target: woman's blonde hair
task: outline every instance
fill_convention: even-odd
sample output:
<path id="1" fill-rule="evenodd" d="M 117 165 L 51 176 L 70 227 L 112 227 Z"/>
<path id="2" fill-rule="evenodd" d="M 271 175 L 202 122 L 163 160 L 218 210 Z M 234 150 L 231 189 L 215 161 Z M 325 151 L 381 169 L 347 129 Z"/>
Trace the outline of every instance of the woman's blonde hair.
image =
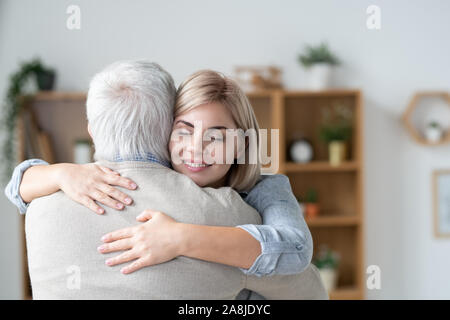
<path id="1" fill-rule="evenodd" d="M 234 81 L 220 73 L 210 70 L 202 70 L 193 74 L 184 81 L 179 87 L 177 91 L 174 113 L 175 117 L 204 104 L 215 103 L 219 103 L 228 108 L 238 128 L 245 132 L 249 129 L 254 129 L 256 133 L 256 148 L 254 150 L 258 153 L 252 156 L 256 161 L 249 162 L 250 153 L 249 144 L 245 145 L 245 164 L 232 164 L 228 174 L 227 185 L 239 191 L 248 191 L 254 186 L 260 177 L 261 170 L 261 166 L 259 158 L 259 126 L 251 104 L 242 90 Z"/>

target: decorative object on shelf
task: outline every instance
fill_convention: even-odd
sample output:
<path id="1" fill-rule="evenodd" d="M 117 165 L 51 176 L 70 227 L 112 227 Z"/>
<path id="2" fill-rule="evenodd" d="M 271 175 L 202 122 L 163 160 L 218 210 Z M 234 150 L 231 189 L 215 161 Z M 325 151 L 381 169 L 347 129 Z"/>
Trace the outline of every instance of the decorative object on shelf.
<path id="1" fill-rule="evenodd" d="M 317 46 L 305 45 L 304 53 L 299 55 L 298 59 L 300 63 L 306 70 L 308 74 L 308 88 L 314 90 L 322 90 L 328 87 L 330 79 L 333 66 L 336 66 L 340 63 L 336 56 L 330 51 L 326 43 L 322 43 Z"/>
<path id="2" fill-rule="evenodd" d="M 41 67 L 43 68 L 36 73 L 36 77 L 38 88 L 39 90 L 44 91 L 50 91 L 54 89 L 54 86 L 56 77 L 56 73 L 54 69 Z"/>
<path id="3" fill-rule="evenodd" d="M 54 152 L 52 146 L 50 137 L 48 133 L 41 131 L 40 132 L 38 136 L 38 139 L 40 151 L 42 156 L 41 159 L 51 164 L 55 163 L 55 159 Z"/>
<path id="4" fill-rule="evenodd" d="M 344 141 L 338 141 L 334 140 L 329 142 L 329 160 L 331 165 L 334 166 L 339 166 L 346 158 L 347 151 L 346 144 Z"/>
<path id="5" fill-rule="evenodd" d="M 53 87 L 55 76 L 54 70 L 48 68 L 43 65 L 39 58 L 35 58 L 29 62 L 22 63 L 19 70 L 14 73 L 10 76 L 9 84 L 6 95 L 6 104 L 4 107 L 4 112 L 5 116 L 2 120 L 2 129 L 6 131 L 2 153 L 5 162 L 4 169 L 4 174 L 3 178 L 6 180 L 10 178 L 15 161 L 15 155 L 14 148 L 16 121 L 24 103 L 25 98 L 23 96 L 29 93 L 30 80 L 34 81 L 35 88 L 32 90 L 34 91 L 38 88 L 48 88 Z"/>
<path id="6" fill-rule="evenodd" d="M 304 212 L 307 219 L 313 219 L 319 215 L 319 208 L 317 191 L 315 189 L 309 188 L 311 189 L 308 189 L 305 196 L 304 207 Z"/>
<path id="7" fill-rule="evenodd" d="M 425 136 L 428 141 L 432 143 L 436 143 L 440 141 L 442 138 L 443 134 L 443 130 L 439 122 L 432 120 L 434 121 L 429 122 L 426 128 L 425 132 Z"/>
<path id="8" fill-rule="evenodd" d="M 74 152 L 73 159 L 74 163 L 79 164 L 84 164 L 92 162 L 93 159 L 92 154 L 92 143 L 90 140 L 86 139 L 79 139 L 75 141 L 74 146 Z"/>
<path id="9" fill-rule="evenodd" d="M 323 244 L 320 247 L 315 259 L 313 259 L 313 263 L 318 269 L 323 282 L 326 289 L 329 293 L 336 289 L 337 284 L 338 274 L 339 256 L 337 252 L 332 251 L 327 245 Z"/>
<path id="10" fill-rule="evenodd" d="M 450 126 L 450 93 L 442 91 L 425 91 L 415 93 L 409 103 L 402 117 L 404 125 L 411 137 L 419 144 L 427 146 L 435 146 L 450 143 L 450 133 L 448 129 Z"/>
<path id="11" fill-rule="evenodd" d="M 34 113 L 31 108 L 25 108 L 22 112 L 20 119 L 20 127 L 21 127 L 27 143 L 26 144 L 24 152 L 26 157 L 30 159 L 33 158 L 38 158 L 46 161 L 51 164 L 55 162 L 54 155 L 49 135 L 45 132 L 39 129 L 38 122 Z"/>
<path id="12" fill-rule="evenodd" d="M 450 237 L 450 169 L 446 170 L 435 170 L 433 173 L 433 193 L 434 215 L 434 228 L 436 237 Z"/>
<path id="13" fill-rule="evenodd" d="M 243 89 L 247 91 L 252 90 L 277 89 L 282 88 L 281 77 L 281 69 L 275 66 L 237 66 L 234 71 L 236 80 Z"/>
<path id="14" fill-rule="evenodd" d="M 338 104 L 330 108 L 322 108 L 322 122 L 319 133 L 322 140 L 328 144 L 330 166 L 339 166 L 342 162 L 346 160 L 347 154 L 347 145 L 352 135 L 352 126 L 353 112 L 348 106 Z"/>
<path id="15" fill-rule="evenodd" d="M 299 163 L 305 163 L 309 162 L 313 159 L 314 153 L 314 151 L 312 145 L 306 138 L 302 138 L 294 141 L 289 148 L 292 161 Z"/>

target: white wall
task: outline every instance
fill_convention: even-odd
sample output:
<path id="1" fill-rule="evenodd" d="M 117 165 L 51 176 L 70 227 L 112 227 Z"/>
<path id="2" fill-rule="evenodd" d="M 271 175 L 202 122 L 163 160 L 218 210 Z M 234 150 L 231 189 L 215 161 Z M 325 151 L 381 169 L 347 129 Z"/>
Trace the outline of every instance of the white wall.
<path id="1" fill-rule="evenodd" d="M 3 184 L 0 196 L 0 299 L 20 299 L 22 296 L 22 269 L 21 242 L 20 244 L 21 237 L 18 230 L 20 230 L 19 217 L 14 207 L 3 195 Z M 7 66 L 6 56 L 10 56 L 9 59 L 13 59 L 14 51 L 8 52 L 5 51 L 6 44 L 4 40 L 8 31 L 11 32 L 9 26 L 7 27 L 5 16 L 6 15 L 5 4 L 0 0 L 0 96 L 3 97 L 7 79 L 6 75 L 8 74 L 12 66 Z"/>
<path id="2" fill-rule="evenodd" d="M 420 89 L 450 89 L 450 43 L 445 39 L 450 28 L 450 2 L 443 0 L 430 2 L 424 1 L 292 1 L 209 1 L 205 0 L 181 1 L 95 1 L 7 0 L 0 3 L 0 93 L 4 92 L 8 74 L 16 68 L 17 62 L 38 55 L 59 71 L 58 90 L 86 90 L 90 77 L 108 63 L 119 59 L 148 58 L 158 62 L 172 73 L 177 83 L 196 69 L 210 68 L 230 73 L 234 65 L 275 63 L 283 68 L 285 84 L 290 88 L 299 88 L 304 84 L 303 73 L 295 59 L 304 43 L 315 43 L 326 39 L 344 63 L 337 73 L 336 81 L 340 86 L 359 87 L 364 91 L 365 114 L 366 222 L 366 265 L 378 264 L 382 271 L 382 290 L 367 292 L 368 298 L 450 298 L 450 254 L 450 240 L 434 240 L 432 231 L 431 170 L 449 166 L 450 147 L 426 148 L 415 146 L 402 128 L 399 118 L 413 92 Z M 0 297 L 16 297 L 19 265 L 17 237 L 14 233 L 18 223 L 13 209 L 2 198 L 1 227 Z M 366 7 L 375 3 L 381 7 L 382 27 L 378 32 L 366 29 Z M 81 31 L 66 30 L 66 9 L 69 4 L 79 4 L 82 16 Z"/>

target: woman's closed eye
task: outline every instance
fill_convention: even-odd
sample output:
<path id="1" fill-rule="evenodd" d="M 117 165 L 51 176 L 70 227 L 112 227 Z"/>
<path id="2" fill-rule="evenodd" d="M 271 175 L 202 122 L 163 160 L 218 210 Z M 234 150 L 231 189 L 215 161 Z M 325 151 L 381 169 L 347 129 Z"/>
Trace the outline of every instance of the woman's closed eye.
<path id="1" fill-rule="evenodd" d="M 192 134 L 193 133 L 188 130 L 182 129 L 181 128 L 178 132 L 179 135 L 182 135 L 187 136 Z"/>
<path id="2" fill-rule="evenodd" d="M 217 142 L 222 142 L 225 140 L 225 136 L 222 132 L 222 131 L 215 129 L 211 130 L 208 130 L 205 134 L 205 139 L 206 141 Z"/>
<path id="3" fill-rule="evenodd" d="M 172 135 L 174 138 L 182 136 L 191 136 L 193 134 L 190 130 L 182 128 L 178 128 L 180 129 L 175 129 L 172 134 Z"/>

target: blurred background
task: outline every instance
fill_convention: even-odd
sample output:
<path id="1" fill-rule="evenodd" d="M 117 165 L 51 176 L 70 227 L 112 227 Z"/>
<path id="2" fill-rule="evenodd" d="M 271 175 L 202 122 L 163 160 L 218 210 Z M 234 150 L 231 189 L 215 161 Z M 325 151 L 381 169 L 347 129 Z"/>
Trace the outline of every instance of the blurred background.
<path id="1" fill-rule="evenodd" d="M 0 140 L 14 142 L 10 149 L 2 149 L 3 166 L 36 156 L 59 162 L 64 161 L 82 162 L 90 153 L 85 128 L 84 101 L 90 78 L 108 64 L 117 60 L 145 58 L 157 62 L 172 74 L 177 85 L 194 71 L 207 68 L 217 70 L 237 79 L 247 92 L 262 127 L 279 129 L 281 134 L 279 172 L 289 175 L 295 193 L 302 205 L 314 238 L 316 263 L 329 287 L 331 297 L 337 299 L 450 299 L 450 145 L 448 136 L 450 92 L 450 43 L 445 40 L 450 27 L 449 1 L 367 1 L 363 0 L 273 1 L 209 1 L 203 0 L 181 1 L 0 0 L 0 92 L 3 124 Z M 14 206 L 2 195 L 0 201 L 0 299 L 20 299 L 29 297 L 22 238 L 22 220 Z M 11 96 L 29 95 L 20 114 Z"/>

